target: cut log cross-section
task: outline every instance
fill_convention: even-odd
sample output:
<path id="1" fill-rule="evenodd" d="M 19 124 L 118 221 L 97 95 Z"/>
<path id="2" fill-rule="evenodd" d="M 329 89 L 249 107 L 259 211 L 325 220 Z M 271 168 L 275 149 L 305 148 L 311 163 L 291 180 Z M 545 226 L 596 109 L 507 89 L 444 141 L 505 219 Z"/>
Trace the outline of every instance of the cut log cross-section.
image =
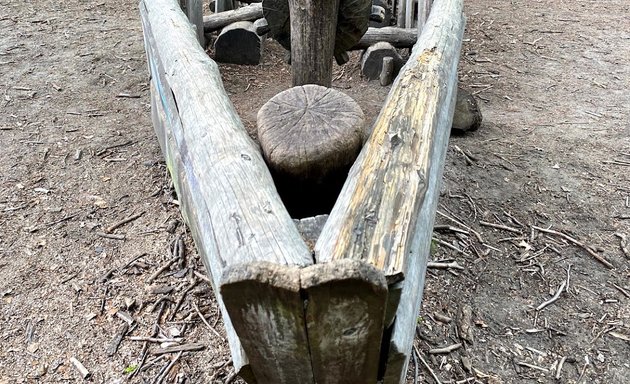
<path id="1" fill-rule="evenodd" d="M 226 26 L 219 35 L 215 42 L 215 60 L 219 62 L 247 65 L 256 65 L 260 63 L 262 46 L 260 36 L 257 34 L 253 23 L 248 21 L 239 21 Z"/>
<path id="2" fill-rule="evenodd" d="M 310 84 L 304 86 L 294 87 L 280 93 L 268 101 L 259 111 L 257 120 L 258 136 L 266 161 L 274 177 L 279 192 L 285 204 L 294 217 L 302 217 L 329 212 L 337 197 L 348 171 L 354 162 L 360 150 L 364 135 L 364 115 L 359 105 L 348 96 L 337 90 L 316 85 Z"/>

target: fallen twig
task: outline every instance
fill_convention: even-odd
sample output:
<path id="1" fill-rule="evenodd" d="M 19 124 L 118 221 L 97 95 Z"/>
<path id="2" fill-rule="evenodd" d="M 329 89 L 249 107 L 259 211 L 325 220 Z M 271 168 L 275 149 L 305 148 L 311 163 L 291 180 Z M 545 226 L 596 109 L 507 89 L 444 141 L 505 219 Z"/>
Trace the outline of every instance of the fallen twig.
<path id="1" fill-rule="evenodd" d="M 544 372 L 548 372 L 548 369 L 531 364 L 525 362 L 515 361 L 515 364 L 526 367 L 538 370 Z"/>
<path id="2" fill-rule="evenodd" d="M 626 257 L 630 259 L 630 247 L 628 243 L 628 240 L 626 235 L 621 233 L 615 233 L 615 237 L 616 236 L 620 238 L 620 245 L 621 249 Z"/>
<path id="3" fill-rule="evenodd" d="M 628 298 L 630 298 L 630 293 L 623 288 L 613 283 L 612 282 L 613 287 L 614 287 L 619 290 L 622 294 Z"/>
<path id="4" fill-rule="evenodd" d="M 420 354 L 416 346 L 414 344 L 413 348 L 414 352 L 419 360 L 422 362 L 425 367 L 429 372 L 437 384 L 441 384 L 441 382 L 435 373 L 428 364 L 425 360 Z"/>
<path id="5" fill-rule="evenodd" d="M 180 351 L 166 367 L 163 371 L 154 382 L 156 384 L 161 384 L 167 376 L 173 367 L 181 357 L 184 351 Z"/>
<path id="6" fill-rule="evenodd" d="M 120 220 L 120 221 L 115 223 L 104 229 L 104 232 L 107 234 L 111 233 L 117 228 L 135 220 L 141 217 L 146 212 L 142 212 L 138 213 L 124 219 Z"/>
<path id="7" fill-rule="evenodd" d="M 117 351 L 124 337 L 127 333 L 129 329 L 129 324 L 125 322 L 125 323 L 122 324 L 111 343 L 107 348 L 106 352 L 109 357 L 113 356 Z"/>
<path id="8" fill-rule="evenodd" d="M 100 237 L 116 240 L 125 240 L 126 238 L 126 236 L 122 234 L 113 234 L 102 232 L 96 232 L 95 234 Z"/>
<path id="9" fill-rule="evenodd" d="M 561 371 L 565 362 L 567 358 L 565 355 L 564 357 L 562 357 L 556 369 L 555 378 L 557 380 L 559 380 L 561 376 Z"/>
<path id="10" fill-rule="evenodd" d="M 461 266 L 456 262 L 445 263 L 441 262 L 428 262 L 427 264 L 427 268 L 442 269 L 448 269 L 450 268 L 464 270 L 465 268 Z"/>
<path id="11" fill-rule="evenodd" d="M 552 298 L 544 302 L 537 307 L 536 310 L 539 311 L 543 309 L 547 306 L 553 303 L 558 300 L 560 295 L 564 290 L 566 286 L 567 282 L 567 280 L 563 281 L 559 288 Z"/>
<path id="12" fill-rule="evenodd" d="M 453 250 L 464 255 L 469 256 L 470 256 L 468 253 L 456 247 L 449 243 L 434 237 L 433 236 L 432 240 L 441 245 L 448 248 Z"/>
<path id="13" fill-rule="evenodd" d="M 225 338 L 211 325 L 210 325 L 201 312 L 199 308 L 195 302 L 193 302 L 193 307 L 202 321 L 214 334 L 220 338 L 220 339 L 225 340 Z"/>
<path id="14" fill-rule="evenodd" d="M 452 345 L 440 348 L 435 348 L 428 351 L 429 354 L 446 354 L 454 351 L 462 347 L 462 343 L 457 343 Z"/>
<path id="15" fill-rule="evenodd" d="M 514 233 L 521 234 L 522 232 L 521 230 L 511 227 L 499 224 L 492 223 L 483 221 L 479 221 L 480 225 L 494 228 L 503 230 Z"/>
<path id="16" fill-rule="evenodd" d="M 172 258 L 147 279 L 146 282 L 149 283 L 153 282 L 158 276 L 171 267 L 171 265 L 178 261 L 177 260 L 176 258 Z"/>
<path id="17" fill-rule="evenodd" d="M 547 233 L 559 236 L 572 243 L 580 247 L 586 251 L 590 255 L 610 269 L 615 269 L 614 265 L 613 265 L 600 255 L 595 252 L 589 247 L 583 243 L 564 233 L 549 229 L 547 229 L 535 226 L 532 226 L 532 228 L 541 232 Z"/>
<path id="18" fill-rule="evenodd" d="M 158 355 L 162 354 L 179 352 L 184 351 L 196 351 L 204 349 L 207 345 L 200 343 L 190 343 L 186 344 L 164 348 L 157 349 L 152 352 L 153 355 Z"/>

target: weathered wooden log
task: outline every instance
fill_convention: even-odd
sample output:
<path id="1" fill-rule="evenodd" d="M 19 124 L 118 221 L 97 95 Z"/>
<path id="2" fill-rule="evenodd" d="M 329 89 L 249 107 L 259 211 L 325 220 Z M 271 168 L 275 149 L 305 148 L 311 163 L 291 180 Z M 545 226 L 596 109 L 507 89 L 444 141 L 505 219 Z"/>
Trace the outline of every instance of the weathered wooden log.
<path id="1" fill-rule="evenodd" d="M 302 269 L 300 278 L 306 299 L 306 324 L 309 340 L 313 373 L 315 383 L 322 384 L 354 383 L 359 384 L 376 383 L 379 363 L 384 314 L 387 300 L 387 284 L 381 272 L 362 262 L 348 259 L 326 264 L 318 264 Z"/>
<path id="2" fill-rule="evenodd" d="M 326 1 L 322 0 L 289 0 L 289 4 L 291 39 L 291 55 L 292 83 L 294 87 L 307 84 L 316 84 L 330 88 L 332 80 L 332 70 L 338 12 L 339 8 L 339 0 Z"/>
<path id="3" fill-rule="evenodd" d="M 180 5 L 182 10 L 189 20 L 195 27 L 196 32 L 199 43 L 203 46 L 205 45 L 205 40 L 203 18 L 203 5 L 202 0 L 180 0 Z"/>
<path id="4" fill-rule="evenodd" d="M 270 29 L 267 20 L 264 18 L 259 18 L 261 19 L 257 19 L 254 23 L 254 28 L 255 30 L 257 35 L 262 36 L 263 36 L 270 32 Z"/>
<path id="5" fill-rule="evenodd" d="M 461 88 L 458 88 L 455 109 L 452 126 L 452 130 L 456 132 L 476 131 L 480 127 L 483 117 L 477 101 L 471 93 Z"/>
<path id="6" fill-rule="evenodd" d="M 223 271 L 232 265 L 254 261 L 266 261 L 281 265 L 307 266 L 312 263 L 312 257 L 276 192 L 271 176 L 257 147 L 248 134 L 223 88 L 218 68 L 197 43 L 195 34 L 176 0 L 141 0 L 140 5 L 147 57 L 151 74 L 151 79 L 154 126 L 178 195 L 183 215 L 191 231 L 201 258 L 209 272 L 223 317 L 235 369 L 250 383 L 254 383 L 248 361 L 225 306 L 219 290 Z"/>
<path id="7" fill-rule="evenodd" d="M 364 53 L 361 60 L 361 67 L 362 75 L 369 80 L 374 80 L 379 78 L 383 68 L 383 59 L 390 56 L 393 60 L 393 68 L 392 76 L 396 77 L 404 63 L 403 59 L 394 47 L 390 44 L 386 42 L 379 42 L 368 48 Z"/>
<path id="8" fill-rule="evenodd" d="M 379 76 L 379 81 L 381 86 L 387 86 L 391 84 L 393 80 L 394 76 L 394 58 L 390 56 L 382 58 L 382 65 L 381 72 Z"/>
<path id="9" fill-rule="evenodd" d="M 420 306 L 434 218 L 445 154 L 453 116 L 456 95 L 457 69 L 464 27 L 463 0 L 435 0 L 431 15 L 408 61 L 394 83 L 369 139 L 351 170 L 345 185 L 315 246 L 316 263 L 328 262 L 345 258 L 357 258 L 384 272 L 390 286 L 402 281 L 402 290 L 390 341 L 385 376 L 385 383 L 399 383 L 407 365 L 413 341 L 416 319 Z"/>
<path id="10" fill-rule="evenodd" d="M 359 50 L 366 49 L 379 42 L 387 42 L 397 48 L 411 48 L 416 42 L 418 37 L 416 29 L 406 29 L 395 27 L 384 27 L 382 28 L 369 28 L 361 38 L 359 42 L 350 48 L 350 50 Z"/>
<path id="11" fill-rule="evenodd" d="M 349 170 L 360 150 L 364 131 L 364 115 L 358 104 L 342 92 L 329 88 L 310 84 L 285 90 L 272 98 L 259 110 L 257 121 L 258 137 L 264 156 L 273 175 L 279 192 L 289 211 L 294 216 L 302 217 L 327 212 L 333 205 Z"/>
<path id="12" fill-rule="evenodd" d="M 260 36 L 256 33 L 255 28 L 253 23 L 248 21 L 239 21 L 231 24 L 225 27 L 216 39 L 214 47 L 215 60 L 219 62 L 246 65 L 255 65 L 260 64 L 262 47 Z"/>
<path id="13" fill-rule="evenodd" d="M 253 21 L 262 17 L 263 17 L 262 4 L 256 3 L 251 5 L 239 8 L 235 10 L 227 11 L 213 14 L 208 16 L 204 16 L 203 23 L 205 32 L 208 33 L 219 30 L 228 25 L 240 21 Z"/>
<path id="14" fill-rule="evenodd" d="M 246 264 L 236 265 L 226 268 L 221 283 L 221 293 L 232 322 L 246 352 L 257 384 L 300 383 L 314 383 L 304 315 L 304 303 L 300 289 L 300 269 L 296 267 L 291 268 L 272 263 L 260 262 L 251 262 Z"/>

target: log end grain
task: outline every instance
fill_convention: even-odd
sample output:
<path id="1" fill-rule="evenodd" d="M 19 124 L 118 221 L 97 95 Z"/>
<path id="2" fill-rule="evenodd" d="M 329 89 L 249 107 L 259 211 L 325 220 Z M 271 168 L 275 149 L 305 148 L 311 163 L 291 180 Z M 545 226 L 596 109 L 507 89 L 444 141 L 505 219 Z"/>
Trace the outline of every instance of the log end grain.
<path id="1" fill-rule="evenodd" d="M 226 26 L 222 31 L 217 38 L 214 46 L 215 50 L 215 60 L 219 62 L 246 65 L 256 65 L 260 63 L 262 46 L 260 37 L 257 33 L 253 23 L 248 21 L 239 21 Z"/>
<path id="2" fill-rule="evenodd" d="M 383 69 L 383 59 L 386 57 L 392 57 L 393 61 L 393 70 L 392 77 L 395 78 L 402 67 L 404 62 L 401 56 L 391 44 L 386 42 L 378 42 L 367 49 L 362 56 L 361 67 L 363 76 L 369 80 L 374 80 L 379 78 Z"/>

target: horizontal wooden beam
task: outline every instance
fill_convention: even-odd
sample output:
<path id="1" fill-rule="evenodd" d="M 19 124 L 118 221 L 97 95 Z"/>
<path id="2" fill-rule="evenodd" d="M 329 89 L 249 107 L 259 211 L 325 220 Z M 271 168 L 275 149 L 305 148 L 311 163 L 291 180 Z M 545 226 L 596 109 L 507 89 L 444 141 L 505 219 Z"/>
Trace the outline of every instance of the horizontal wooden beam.
<path id="1" fill-rule="evenodd" d="M 154 127 L 175 186 L 183 215 L 191 231 L 202 260 L 209 272 L 222 313 L 232 354 L 235 369 L 250 382 L 254 380 L 248 367 L 248 360 L 232 324 L 219 290 L 223 273 L 230 266 L 258 261 L 301 267 L 312 264 L 312 257 L 275 190 L 272 178 L 256 145 L 248 135 L 224 89 L 218 68 L 198 44 L 195 32 L 180 8 L 178 0 L 141 0 L 140 7 L 151 79 Z"/>

